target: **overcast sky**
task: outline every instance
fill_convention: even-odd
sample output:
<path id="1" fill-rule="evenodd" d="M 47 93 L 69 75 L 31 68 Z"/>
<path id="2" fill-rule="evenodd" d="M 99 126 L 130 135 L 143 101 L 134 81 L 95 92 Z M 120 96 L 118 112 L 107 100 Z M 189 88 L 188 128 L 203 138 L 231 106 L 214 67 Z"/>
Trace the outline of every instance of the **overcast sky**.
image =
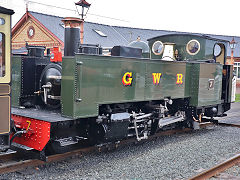
<path id="1" fill-rule="evenodd" d="M 193 1 L 195 0 L 87 0 L 91 5 L 86 20 L 87 21 L 112 25 L 134 27 L 150 29 L 166 30 L 190 32 L 224 35 L 235 36 L 240 36 L 240 6 L 239 0 L 199 0 Z M 73 16 L 75 8 L 74 2 L 79 0 L 29 0 L 29 10 L 32 11 L 55 15 L 63 17 L 69 16 Z M 0 6 L 13 9 L 16 13 L 13 17 L 13 25 L 18 21 L 25 12 L 26 7 L 25 4 L 26 0 L 0 0 Z M 65 9 L 56 8 L 52 6 L 57 6 Z M 45 4 L 47 5 L 38 4 L 33 2 Z"/>

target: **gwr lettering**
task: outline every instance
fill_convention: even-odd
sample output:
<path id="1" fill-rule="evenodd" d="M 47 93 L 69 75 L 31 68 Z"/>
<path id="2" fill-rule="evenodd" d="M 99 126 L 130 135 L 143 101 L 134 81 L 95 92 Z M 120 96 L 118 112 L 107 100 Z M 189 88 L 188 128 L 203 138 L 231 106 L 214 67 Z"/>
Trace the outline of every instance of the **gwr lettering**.
<path id="1" fill-rule="evenodd" d="M 122 82 L 124 86 L 130 86 L 132 83 L 132 78 L 133 80 L 132 76 L 132 72 L 127 72 L 123 75 L 122 80 Z"/>
<path id="2" fill-rule="evenodd" d="M 123 75 L 122 80 L 122 82 L 124 86 L 131 86 L 132 84 L 133 79 L 132 74 L 132 72 L 127 72 Z M 153 83 L 155 85 L 159 85 L 160 83 L 160 81 L 162 77 L 162 73 L 152 73 Z M 176 84 L 183 84 L 183 74 L 179 74 L 181 73 L 177 74 L 176 75 Z"/>
<path id="3" fill-rule="evenodd" d="M 180 74 L 175 75 L 177 76 L 177 79 L 176 84 L 182 84 L 183 83 L 182 78 L 183 80 L 183 76 L 184 75 Z"/>
<path id="4" fill-rule="evenodd" d="M 153 80 L 153 84 L 158 85 L 160 81 L 161 77 L 162 74 L 160 73 L 152 73 Z"/>

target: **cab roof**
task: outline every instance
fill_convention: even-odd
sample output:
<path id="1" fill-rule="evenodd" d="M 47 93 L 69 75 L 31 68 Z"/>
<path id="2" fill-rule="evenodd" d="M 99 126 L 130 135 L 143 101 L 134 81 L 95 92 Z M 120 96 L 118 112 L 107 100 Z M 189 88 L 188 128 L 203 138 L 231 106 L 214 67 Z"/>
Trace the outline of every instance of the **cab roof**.
<path id="1" fill-rule="evenodd" d="M 158 36 L 148 39 L 148 41 L 150 41 L 154 39 L 156 39 L 160 37 L 175 36 L 193 36 L 205 39 L 217 41 L 228 43 L 229 41 L 221 39 L 214 38 L 210 36 L 198 34 L 185 33 L 187 34 L 179 33 L 180 34 L 175 33 L 177 34 L 169 34 Z"/>

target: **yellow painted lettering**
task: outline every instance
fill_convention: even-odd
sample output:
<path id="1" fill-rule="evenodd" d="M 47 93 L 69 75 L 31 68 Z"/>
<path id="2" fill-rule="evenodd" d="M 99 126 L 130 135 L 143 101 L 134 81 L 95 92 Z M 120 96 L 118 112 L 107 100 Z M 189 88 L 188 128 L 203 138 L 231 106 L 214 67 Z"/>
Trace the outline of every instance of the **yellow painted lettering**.
<path id="1" fill-rule="evenodd" d="M 183 76 L 184 75 L 180 74 L 175 75 L 177 76 L 177 79 L 176 84 L 182 84 L 183 82 L 182 78 L 183 80 Z"/>
<path id="2" fill-rule="evenodd" d="M 133 80 L 132 76 L 132 72 L 127 72 L 123 75 L 122 80 L 122 82 L 124 86 L 130 86 L 132 83 L 132 78 Z"/>
<path id="3" fill-rule="evenodd" d="M 152 73 L 153 80 L 153 84 L 158 85 L 160 81 L 161 75 L 163 74 L 159 73 Z"/>

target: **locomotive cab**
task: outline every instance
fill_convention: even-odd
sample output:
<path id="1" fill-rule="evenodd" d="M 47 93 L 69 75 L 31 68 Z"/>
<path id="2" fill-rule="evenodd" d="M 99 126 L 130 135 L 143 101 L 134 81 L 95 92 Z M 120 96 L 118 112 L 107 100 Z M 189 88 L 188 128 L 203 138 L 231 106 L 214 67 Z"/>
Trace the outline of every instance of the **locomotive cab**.
<path id="1" fill-rule="evenodd" d="M 229 42 L 225 40 L 213 38 L 204 35 L 186 34 L 172 34 L 155 37 L 148 40 L 151 51 L 151 58 L 157 60 L 171 61 L 180 62 L 186 62 L 188 67 L 192 70 L 189 71 L 191 75 L 190 82 L 190 86 L 189 93 L 191 97 L 190 104 L 192 106 L 200 107 L 205 106 L 211 104 L 221 104 L 222 100 L 224 103 L 220 106 L 215 108 L 219 110 L 216 114 L 220 115 L 224 112 L 230 109 L 232 88 L 232 66 L 228 65 L 226 61 L 226 48 Z M 206 114 L 212 114 L 212 110 L 207 110 Z M 210 73 L 214 73 L 215 75 L 208 79 L 205 76 L 211 77 Z M 210 103 L 206 103 L 206 99 L 208 99 Z M 203 83 L 205 80 L 205 84 Z M 207 111 L 211 111 L 210 113 Z"/>

